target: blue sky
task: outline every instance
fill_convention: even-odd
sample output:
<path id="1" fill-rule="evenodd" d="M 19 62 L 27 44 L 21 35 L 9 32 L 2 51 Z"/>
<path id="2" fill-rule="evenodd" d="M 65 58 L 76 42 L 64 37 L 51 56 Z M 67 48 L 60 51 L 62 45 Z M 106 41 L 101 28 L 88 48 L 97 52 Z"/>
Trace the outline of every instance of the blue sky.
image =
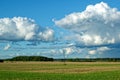
<path id="1" fill-rule="evenodd" d="M 120 49 L 119 51 L 120 43 L 120 32 L 119 34 L 120 25 L 119 21 L 120 15 L 120 5 L 117 3 L 120 3 L 120 0 L 68 0 L 17 0 L 1 0 L 0 3 L 0 32 L 1 30 L 0 37 L 0 58 L 7 58 L 16 56 L 21 55 L 40 55 L 57 58 L 61 58 L 64 56 L 61 54 L 65 52 L 68 58 L 74 58 L 78 57 L 87 58 L 93 57 L 91 58 L 102 57 L 120 57 Z M 80 18 L 81 15 L 85 15 L 89 17 L 86 18 L 84 17 Z M 104 17 L 104 15 L 109 16 L 113 16 L 109 18 Z M 93 7 L 88 7 L 88 5 L 93 5 Z M 88 12 L 90 12 L 90 15 L 87 15 Z M 94 8 L 98 9 L 100 10 L 94 10 Z M 96 13 L 100 11 L 100 12 L 102 14 Z M 112 8 L 117 8 L 117 10 L 116 10 Z M 102 11 L 105 9 L 104 13 Z M 81 21 L 85 23 L 83 23 L 79 22 Z M 98 18 L 102 17 L 102 19 Z M 114 27 L 113 29 L 110 27 Z M 18 31 L 14 30 L 18 29 Z M 113 15 L 114 13 L 116 16 Z M 96 5 L 99 4 L 98 6 Z M 7 24 L 9 23 L 10 25 Z M 95 23 L 97 24 L 92 24 Z M 95 26 L 97 27 L 92 27 Z M 110 47 L 113 46 L 115 47 Z"/>
<path id="2" fill-rule="evenodd" d="M 0 11 L 1 9 L 0 16 L 2 18 L 6 17 L 10 17 L 19 16 L 26 17 L 34 19 L 37 23 L 43 26 L 52 26 L 55 24 L 52 21 L 53 18 L 58 19 L 60 19 L 66 15 L 67 15 L 74 12 L 80 12 L 84 10 L 85 10 L 86 6 L 90 4 L 94 4 L 98 3 L 102 1 L 107 3 L 112 7 L 117 7 L 120 11 L 120 7 L 118 3 L 120 2 L 120 0 L 93 0 L 89 1 L 91 0 L 69 0 L 71 1 L 66 0 L 62 1 L 64 0 L 1 0 L 0 3 Z"/>

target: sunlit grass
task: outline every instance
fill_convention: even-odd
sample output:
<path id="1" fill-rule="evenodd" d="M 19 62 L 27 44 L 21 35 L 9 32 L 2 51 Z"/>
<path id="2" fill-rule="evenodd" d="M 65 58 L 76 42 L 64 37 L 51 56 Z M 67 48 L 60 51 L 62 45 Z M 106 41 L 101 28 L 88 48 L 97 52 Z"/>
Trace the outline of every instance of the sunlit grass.
<path id="1" fill-rule="evenodd" d="M 0 80 L 120 80 L 120 62 L 112 63 L 114 62 L 91 62 L 93 63 L 85 62 L 87 63 L 83 62 L 67 62 L 67 65 L 63 65 L 65 64 L 61 62 L 11 62 L 7 62 L 3 63 L 0 63 Z"/>
<path id="2" fill-rule="evenodd" d="M 40 73 L 26 72 L 14 72 L 10 71 L 12 72 L 6 71 L 1 71 L 0 74 L 0 80 L 120 80 L 120 71 L 112 71 L 98 72 L 86 73 L 72 74 L 65 74 L 55 73 L 57 74 L 53 73 Z"/>

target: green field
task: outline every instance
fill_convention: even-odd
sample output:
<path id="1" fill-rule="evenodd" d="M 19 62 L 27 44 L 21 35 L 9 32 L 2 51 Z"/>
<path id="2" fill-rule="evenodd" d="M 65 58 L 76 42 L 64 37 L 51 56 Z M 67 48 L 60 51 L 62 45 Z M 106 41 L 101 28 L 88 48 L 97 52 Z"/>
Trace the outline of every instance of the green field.
<path id="1" fill-rule="evenodd" d="M 3 62 L 5 63 L 0 63 L 0 80 L 120 80 L 120 62 L 67 62 L 65 66 L 64 63 L 60 62 Z"/>

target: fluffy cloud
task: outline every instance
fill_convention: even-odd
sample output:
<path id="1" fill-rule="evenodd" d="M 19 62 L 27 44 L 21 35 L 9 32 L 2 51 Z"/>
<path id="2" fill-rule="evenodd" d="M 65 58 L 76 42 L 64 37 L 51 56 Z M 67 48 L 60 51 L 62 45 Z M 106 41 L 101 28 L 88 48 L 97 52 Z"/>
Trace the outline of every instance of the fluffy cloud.
<path id="1" fill-rule="evenodd" d="M 79 48 L 74 47 L 76 46 L 70 46 L 72 47 L 68 47 L 57 49 L 52 49 L 50 52 L 54 54 L 65 54 L 65 56 L 67 56 L 74 53 L 81 53 L 81 49 Z"/>
<path id="2" fill-rule="evenodd" d="M 88 54 L 93 55 L 94 55 L 98 53 L 98 54 L 102 54 L 104 52 L 111 50 L 110 48 L 106 47 L 98 47 L 97 49 L 91 50 L 88 51 Z"/>
<path id="3" fill-rule="evenodd" d="M 75 48 L 71 47 L 67 47 L 67 48 L 56 49 L 52 49 L 51 52 L 52 53 L 57 54 L 61 54 L 66 53 L 64 54 L 68 55 L 74 52 L 75 52 Z"/>
<path id="4" fill-rule="evenodd" d="M 106 51 L 111 49 L 107 47 L 106 47 L 100 47 L 96 49 L 99 51 Z"/>
<path id="5" fill-rule="evenodd" d="M 24 17 L 16 17 L 12 18 L 1 18 L 0 21 L 0 40 L 9 40 L 7 41 L 12 40 L 12 41 L 25 40 L 36 40 L 49 41 L 53 40 L 54 36 L 54 32 L 53 30 L 49 28 L 45 29 L 41 27 L 36 24 L 35 24 L 34 20 Z"/>
<path id="6" fill-rule="evenodd" d="M 4 48 L 4 50 L 7 50 L 11 47 L 10 44 L 7 44 Z"/>
<path id="7" fill-rule="evenodd" d="M 46 30 L 42 32 L 39 33 L 39 35 L 41 38 L 42 39 L 45 41 L 52 41 L 54 38 L 54 31 L 52 29 L 48 28 L 46 28 Z"/>
<path id="8" fill-rule="evenodd" d="M 62 19 L 60 20 L 56 20 L 54 21 L 56 25 L 72 31 L 76 34 L 77 34 L 77 37 L 75 38 L 73 36 L 73 39 L 78 39 L 79 42 L 84 43 L 84 45 L 96 45 L 111 44 L 120 43 L 120 21 L 119 23 L 120 19 L 120 11 L 119 11 L 115 8 L 113 8 L 109 7 L 107 3 L 102 2 L 100 3 L 99 3 L 95 5 L 88 5 L 84 11 L 82 12 L 78 12 L 70 14 L 66 16 Z M 72 38 L 71 36 L 70 39 Z"/>
<path id="9" fill-rule="evenodd" d="M 96 54 L 96 50 L 91 50 L 90 49 L 89 54 L 92 55 Z"/>
<path id="10" fill-rule="evenodd" d="M 65 54 L 69 54 L 74 52 L 74 49 L 70 47 L 68 48 L 64 48 L 63 51 Z"/>

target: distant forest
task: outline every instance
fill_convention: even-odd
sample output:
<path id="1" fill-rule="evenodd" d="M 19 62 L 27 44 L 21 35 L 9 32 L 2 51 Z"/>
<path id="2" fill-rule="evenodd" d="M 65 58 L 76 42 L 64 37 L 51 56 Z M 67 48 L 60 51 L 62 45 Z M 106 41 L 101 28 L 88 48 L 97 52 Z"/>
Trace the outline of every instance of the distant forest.
<path id="1" fill-rule="evenodd" d="M 14 57 L 10 59 L 1 59 L 0 62 L 9 61 L 61 61 L 66 62 L 64 61 L 73 62 L 120 62 L 120 58 L 88 58 L 90 59 L 82 58 L 78 58 L 64 59 L 55 59 L 41 56 L 16 56 L 18 57 Z"/>
<path id="2" fill-rule="evenodd" d="M 53 58 L 49 58 L 41 56 L 16 56 L 18 57 L 14 57 L 11 59 L 6 59 L 3 61 L 53 61 Z"/>

